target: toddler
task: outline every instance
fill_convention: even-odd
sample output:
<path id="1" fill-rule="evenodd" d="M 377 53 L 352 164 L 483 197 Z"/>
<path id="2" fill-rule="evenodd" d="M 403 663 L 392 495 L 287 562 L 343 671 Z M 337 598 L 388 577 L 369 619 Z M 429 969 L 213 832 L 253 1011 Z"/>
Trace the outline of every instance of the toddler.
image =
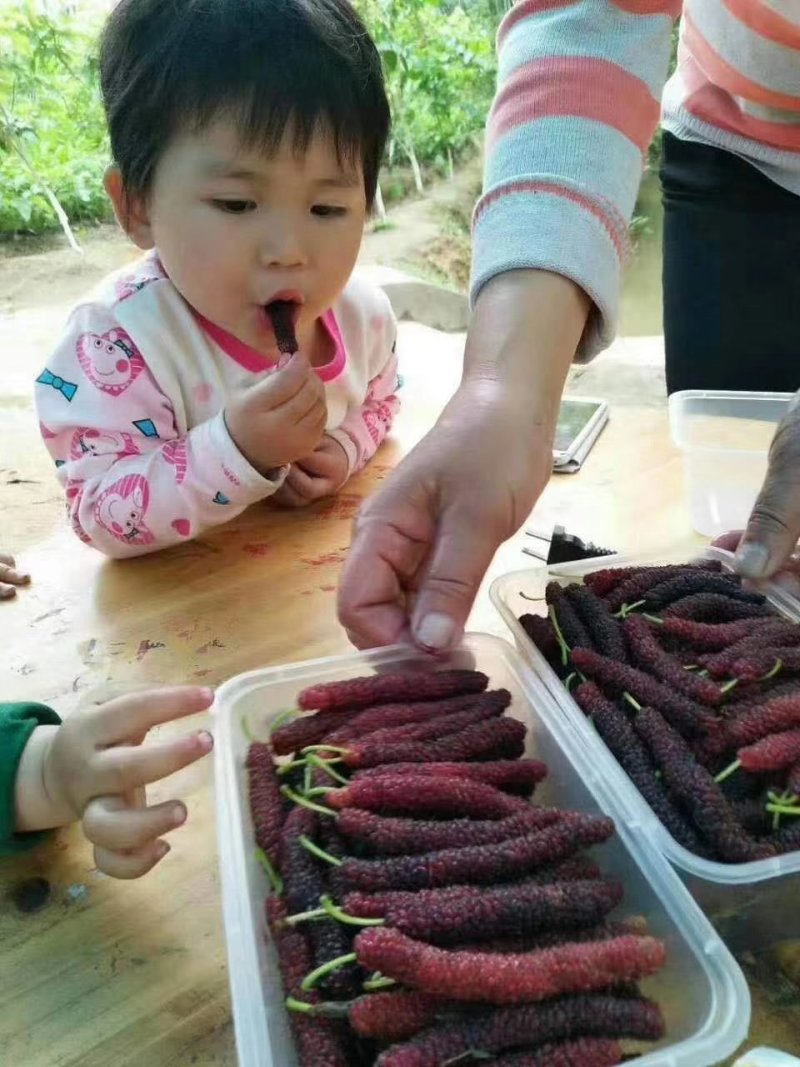
<path id="1" fill-rule="evenodd" d="M 37 379 L 36 400 L 41 432 L 66 492 L 68 514 L 77 537 L 112 557 L 138 556 L 192 538 L 267 497 L 298 508 L 335 492 L 376 453 L 397 411 L 396 326 L 386 295 L 352 275 L 389 128 L 389 114 L 377 49 L 346 0 L 120 0 L 105 26 L 100 49 L 101 84 L 114 160 L 105 183 L 119 223 L 145 256 L 107 279 L 72 313 L 64 336 Z"/>

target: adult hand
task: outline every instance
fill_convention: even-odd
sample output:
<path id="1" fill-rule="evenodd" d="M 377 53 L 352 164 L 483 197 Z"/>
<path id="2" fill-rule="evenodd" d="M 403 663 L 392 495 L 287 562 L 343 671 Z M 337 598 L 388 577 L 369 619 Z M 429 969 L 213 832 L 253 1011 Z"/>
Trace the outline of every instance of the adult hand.
<path id="1" fill-rule="evenodd" d="M 539 271 L 514 271 L 491 280 L 480 293 L 467 342 L 464 380 L 435 426 L 366 505 L 358 517 L 339 592 L 339 616 L 353 643 L 362 648 L 411 640 L 429 651 L 444 652 L 459 641 L 478 587 L 498 545 L 521 526 L 548 479 L 552 465 L 552 440 L 566 371 L 576 349 L 586 317 L 588 299 L 573 283 L 559 276 Z"/>
<path id="2" fill-rule="evenodd" d="M 800 393 L 797 394 L 777 430 L 770 449 L 768 473 L 736 552 L 737 568 L 744 577 L 756 580 L 781 575 L 781 580 L 800 590 L 800 584 L 794 576 L 800 569 L 798 561 L 792 558 L 800 535 Z M 731 543 L 736 535 L 729 535 L 728 547 L 736 547 Z"/>

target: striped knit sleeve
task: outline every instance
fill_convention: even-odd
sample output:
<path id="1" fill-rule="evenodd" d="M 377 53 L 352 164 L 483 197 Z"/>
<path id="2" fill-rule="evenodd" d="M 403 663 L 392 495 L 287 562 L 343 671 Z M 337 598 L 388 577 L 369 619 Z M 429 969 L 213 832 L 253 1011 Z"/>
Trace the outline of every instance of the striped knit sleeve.
<path id="1" fill-rule="evenodd" d="M 659 118 L 660 97 L 667 74 L 672 21 L 680 14 L 681 0 L 519 0 L 502 22 L 498 35 L 498 88 L 488 121 L 483 194 L 476 207 L 473 223 L 473 273 L 470 296 L 474 302 L 482 286 L 495 275 L 516 268 L 540 268 L 570 277 L 589 294 L 596 306 L 577 358 L 589 358 L 613 339 L 617 316 L 620 270 L 628 251 L 628 227 L 643 169 L 643 160 Z"/>

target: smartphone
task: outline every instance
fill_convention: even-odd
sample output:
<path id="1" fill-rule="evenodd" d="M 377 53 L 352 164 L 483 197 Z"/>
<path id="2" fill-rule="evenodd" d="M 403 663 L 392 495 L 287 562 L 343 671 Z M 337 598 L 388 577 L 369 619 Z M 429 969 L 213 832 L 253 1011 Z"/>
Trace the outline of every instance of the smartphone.
<path id="1" fill-rule="evenodd" d="M 585 457 L 609 418 L 609 407 L 607 402 L 598 399 L 570 397 L 562 400 L 553 447 L 553 464 L 555 469 L 579 469 Z"/>

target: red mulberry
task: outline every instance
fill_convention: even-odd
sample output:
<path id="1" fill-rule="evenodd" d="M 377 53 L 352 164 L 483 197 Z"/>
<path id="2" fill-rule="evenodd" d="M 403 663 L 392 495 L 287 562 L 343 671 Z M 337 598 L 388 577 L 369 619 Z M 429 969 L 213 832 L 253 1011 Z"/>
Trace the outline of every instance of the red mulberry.
<path id="1" fill-rule="evenodd" d="M 605 941 L 563 945 L 522 954 L 497 954 L 438 948 L 407 936 L 396 929 L 383 927 L 363 930 L 355 939 L 356 952 L 362 965 L 397 980 L 403 985 L 436 995 L 462 1000 L 486 1002 L 500 1005 L 529 1002 L 571 993 L 593 992 L 605 989 L 620 981 L 636 980 L 656 973 L 666 961 L 663 942 L 651 937 L 623 936 Z"/>
<path id="2" fill-rule="evenodd" d="M 520 837 L 492 844 L 442 850 L 425 854 L 369 860 L 349 859 L 338 871 L 343 883 L 351 888 L 372 891 L 390 889 L 412 889 L 433 888 L 456 884 L 489 884 L 520 877 L 541 866 L 556 862 L 586 847 L 603 842 L 613 834 L 614 826 L 610 819 L 565 813 L 564 817 L 552 826 Z"/>
<path id="3" fill-rule="evenodd" d="M 392 1046 L 378 1057 L 375 1067 L 440 1067 L 445 1062 L 474 1050 L 496 1053 L 526 1045 L 538 1045 L 585 1036 L 626 1037 L 657 1041 L 664 1034 L 664 1020 L 658 1005 L 644 998 L 620 998 L 603 994 L 586 994 L 559 998 L 539 1003 L 472 1013 L 466 1018 L 432 1027 L 405 1043 Z"/>
<path id="4" fill-rule="evenodd" d="M 368 707 L 375 704 L 431 700 L 467 693 L 482 692 L 488 686 L 488 677 L 480 672 L 468 670 L 425 671 L 380 674 L 314 685 L 303 690 L 298 697 L 298 706 L 305 710 L 332 710 Z"/>

